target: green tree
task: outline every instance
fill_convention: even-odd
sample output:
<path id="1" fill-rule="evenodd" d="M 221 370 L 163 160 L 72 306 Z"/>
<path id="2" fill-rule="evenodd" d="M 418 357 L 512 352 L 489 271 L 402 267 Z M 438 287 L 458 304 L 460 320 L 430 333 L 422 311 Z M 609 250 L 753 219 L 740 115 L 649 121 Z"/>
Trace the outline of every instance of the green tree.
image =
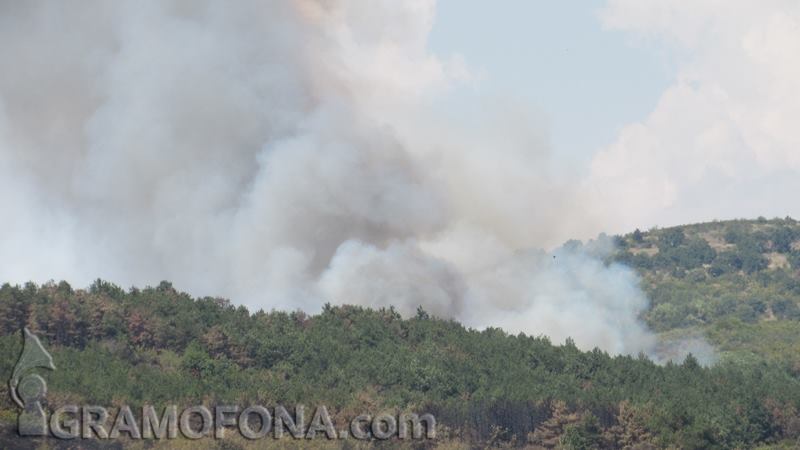
<path id="1" fill-rule="evenodd" d="M 790 253 L 792 250 L 792 245 L 797 236 L 793 228 L 782 226 L 774 229 L 770 237 L 773 250 L 780 253 Z"/>
<path id="2" fill-rule="evenodd" d="M 659 239 L 659 248 L 668 249 L 679 247 L 681 245 L 685 242 L 685 235 L 683 229 L 679 227 L 675 227 L 663 231 Z"/>

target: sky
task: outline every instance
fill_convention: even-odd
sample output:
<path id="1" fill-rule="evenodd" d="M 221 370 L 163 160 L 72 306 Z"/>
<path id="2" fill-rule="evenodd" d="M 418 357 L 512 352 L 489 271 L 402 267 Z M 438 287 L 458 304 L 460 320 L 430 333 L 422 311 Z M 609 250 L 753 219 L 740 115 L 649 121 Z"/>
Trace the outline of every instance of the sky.
<path id="1" fill-rule="evenodd" d="M 794 125 L 800 117 L 800 58 L 800 22 L 798 2 L 776 0 L 761 2 L 705 0 L 697 2 L 613 0 L 546 2 L 509 1 L 498 4 L 475 1 L 440 0 L 436 18 L 430 37 L 430 48 L 436 53 L 461 55 L 480 80 L 464 88 L 475 96 L 512 98 L 536 114 L 531 127 L 545 126 L 555 166 L 571 168 L 587 176 L 585 188 L 599 195 L 594 203 L 606 210 L 602 228 L 611 232 L 733 218 L 798 216 L 800 209 L 797 203 L 800 135 Z"/>
<path id="2" fill-rule="evenodd" d="M 651 44 L 623 32 L 605 28 L 600 16 L 605 0 L 526 1 L 510 0 L 498 4 L 477 0 L 441 0 L 437 5 L 436 19 L 430 35 L 429 45 L 432 51 L 440 55 L 460 54 L 468 66 L 480 76 L 479 82 L 470 85 L 453 97 L 459 98 L 463 95 L 512 97 L 538 113 L 546 121 L 552 150 L 571 164 L 586 166 L 594 152 L 611 143 L 624 125 L 644 116 L 653 109 L 660 95 L 674 78 L 673 56 L 666 48 Z"/>

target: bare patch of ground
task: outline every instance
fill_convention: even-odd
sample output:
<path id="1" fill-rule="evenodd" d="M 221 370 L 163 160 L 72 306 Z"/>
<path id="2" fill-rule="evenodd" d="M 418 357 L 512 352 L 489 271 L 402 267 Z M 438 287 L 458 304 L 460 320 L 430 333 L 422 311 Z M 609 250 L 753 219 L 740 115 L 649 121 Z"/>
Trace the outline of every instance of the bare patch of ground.
<path id="1" fill-rule="evenodd" d="M 765 254 L 769 261 L 769 269 L 775 269 L 788 268 L 790 265 L 787 256 L 784 254 L 772 252 Z"/>
<path id="2" fill-rule="evenodd" d="M 657 254 L 658 254 L 659 250 L 657 247 L 653 247 L 649 248 L 631 248 L 629 249 L 630 253 L 636 255 L 640 254 L 644 254 L 651 257 Z"/>
<path id="3" fill-rule="evenodd" d="M 727 243 L 718 231 L 711 231 L 707 232 L 698 234 L 698 238 L 699 237 L 707 241 L 712 248 L 718 252 L 728 250 L 735 248 L 735 244 L 731 244 Z"/>

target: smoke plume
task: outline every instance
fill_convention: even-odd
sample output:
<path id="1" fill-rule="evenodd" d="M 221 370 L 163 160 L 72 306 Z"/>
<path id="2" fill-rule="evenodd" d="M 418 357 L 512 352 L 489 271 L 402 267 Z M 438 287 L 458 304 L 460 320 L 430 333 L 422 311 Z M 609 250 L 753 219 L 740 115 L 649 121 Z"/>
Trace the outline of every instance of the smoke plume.
<path id="1" fill-rule="evenodd" d="M 394 307 L 409 316 L 420 306 L 434 315 L 455 318 L 475 327 L 500 326 L 512 332 L 547 335 L 560 342 L 571 335 L 579 347 L 627 354 L 653 350 L 656 340 L 637 318 L 648 305 L 633 272 L 622 266 L 602 264 L 601 238 L 592 251 L 569 249 L 544 251 L 569 238 L 598 232 L 576 177 L 551 170 L 546 136 L 531 114 L 500 98 L 473 105 L 472 119 L 443 114 L 439 100 L 476 81 L 458 55 L 439 57 L 427 50 L 427 39 L 435 14 L 434 0 L 235 2 L 173 0 L 134 2 L 0 2 L 0 202 L 4 211 L 0 226 L 0 279 L 11 281 L 65 279 L 82 286 L 99 277 L 126 285 L 148 285 L 166 279 L 195 294 L 225 296 L 250 307 L 318 310 L 324 302 Z"/>

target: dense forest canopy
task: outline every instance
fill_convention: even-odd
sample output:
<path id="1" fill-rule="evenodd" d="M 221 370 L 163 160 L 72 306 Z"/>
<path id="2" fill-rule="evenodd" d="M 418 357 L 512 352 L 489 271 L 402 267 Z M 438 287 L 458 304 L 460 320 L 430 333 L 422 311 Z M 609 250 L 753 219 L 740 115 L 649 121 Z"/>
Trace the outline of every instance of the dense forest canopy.
<path id="1" fill-rule="evenodd" d="M 800 434 L 800 224 L 790 219 L 719 222 L 632 233 L 614 238 L 618 250 L 608 258 L 635 267 L 652 304 L 642 319 L 665 340 L 704 335 L 718 351 L 717 362 L 706 368 L 693 356 L 660 366 L 643 355 L 611 356 L 599 350 L 582 352 L 571 342 L 553 343 L 543 336 L 511 335 L 497 328 L 474 330 L 419 309 L 415 317 L 403 318 L 392 308 L 375 309 L 328 305 L 317 315 L 296 311 L 249 311 L 221 298 L 193 298 L 164 281 L 155 287 L 125 289 L 100 279 L 86 289 L 75 289 L 66 282 L 0 286 L 0 372 L 8 378 L 21 348 L 20 329 L 25 325 L 41 337 L 53 354 L 58 370 L 48 374 L 48 407 L 69 403 L 114 405 L 258 403 L 269 404 L 327 404 L 335 418 L 345 419 L 367 411 L 426 411 L 436 415 L 439 425 L 438 446 L 510 446 L 584 448 L 723 448 L 792 445 Z M 196 448 L 259 448 L 242 438 L 191 444 Z M 0 415 L 6 431 L 12 430 L 17 407 L 3 394 Z M 30 447 L 67 444 L 29 440 Z M 159 443 L 169 449 L 180 444 Z"/>

